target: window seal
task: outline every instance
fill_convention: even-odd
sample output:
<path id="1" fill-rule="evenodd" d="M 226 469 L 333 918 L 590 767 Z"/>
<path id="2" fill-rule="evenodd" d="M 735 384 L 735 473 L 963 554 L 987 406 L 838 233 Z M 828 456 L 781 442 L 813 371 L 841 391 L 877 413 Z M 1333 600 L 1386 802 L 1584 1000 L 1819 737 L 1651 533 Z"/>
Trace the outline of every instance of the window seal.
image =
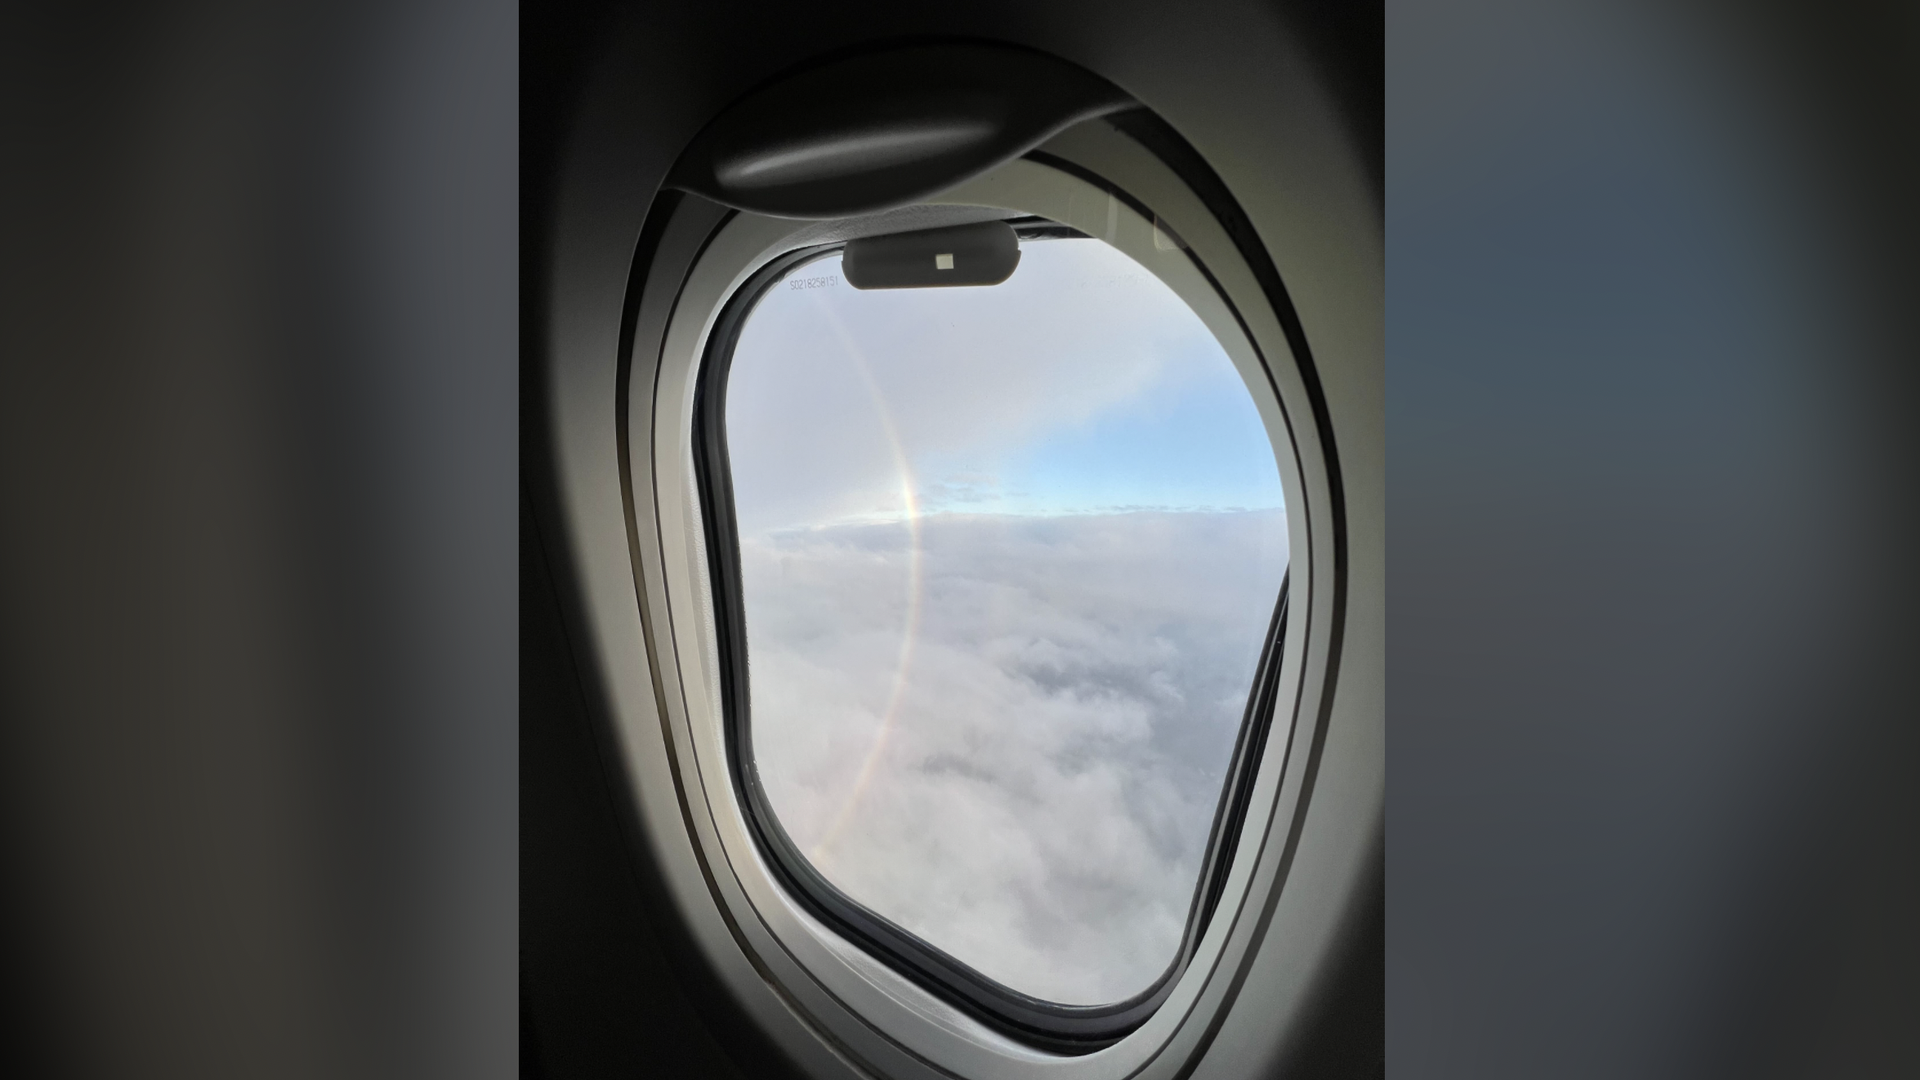
<path id="1" fill-rule="evenodd" d="M 734 350 L 747 319 L 765 293 L 799 266 L 830 255 L 843 245 L 834 243 L 791 250 L 759 266 L 725 301 L 709 335 L 695 380 L 692 425 L 693 461 L 712 598 L 720 700 L 728 772 L 750 834 L 779 884 L 807 913 L 927 991 L 1002 1034 L 1041 1049 L 1075 1056 L 1114 1044 L 1146 1022 L 1166 1000 L 1192 958 L 1223 894 L 1274 716 L 1288 613 L 1290 569 L 1282 579 L 1209 833 L 1180 945 L 1168 967 L 1148 987 L 1123 1001 L 1087 1007 L 1050 1002 L 1007 987 L 849 897 L 817 871 L 783 829 L 770 804 L 751 754 L 751 717 L 739 543 L 725 425 L 726 391 Z M 1023 240 L 1085 237 L 1077 229 L 1035 218 L 1014 221 Z M 1214 281 L 1215 291 L 1232 307 L 1231 301 Z"/>

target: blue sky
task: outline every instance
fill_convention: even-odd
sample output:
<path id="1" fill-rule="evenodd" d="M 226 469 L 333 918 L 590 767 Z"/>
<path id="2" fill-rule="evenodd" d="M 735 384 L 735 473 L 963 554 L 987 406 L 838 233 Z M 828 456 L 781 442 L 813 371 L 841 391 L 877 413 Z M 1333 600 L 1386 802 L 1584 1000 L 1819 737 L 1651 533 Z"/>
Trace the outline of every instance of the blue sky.
<path id="1" fill-rule="evenodd" d="M 1104 512 L 1139 509 L 1198 510 L 1279 508 L 1282 499 L 1266 436 L 1240 382 L 1230 367 L 1139 394 L 1083 421 L 1042 431 L 1001 455 L 994 484 L 952 483 L 969 475 L 964 461 L 950 463 L 930 454 L 915 461 L 925 512 L 961 511 L 1036 514 Z"/>
<path id="2" fill-rule="evenodd" d="M 777 284 L 751 315 L 736 351 L 729 395 L 730 442 L 741 509 L 770 528 L 894 518 L 905 512 L 900 465 L 904 459 L 921 512 L 1084 513 L 1123 507 L 1269 509 L 1283 501 L 1269 441 L 1239 374 L 1202 323 L 1173 292 L 1120 252 L 1095 240 L 1026 243 L 1021 265 L 1009 282 L 994 287 L 861 292 L 840 283 L 801 290 Z M 839 259 L 833 256 L 795 271 L 795 279 L 839 279 Z"/>

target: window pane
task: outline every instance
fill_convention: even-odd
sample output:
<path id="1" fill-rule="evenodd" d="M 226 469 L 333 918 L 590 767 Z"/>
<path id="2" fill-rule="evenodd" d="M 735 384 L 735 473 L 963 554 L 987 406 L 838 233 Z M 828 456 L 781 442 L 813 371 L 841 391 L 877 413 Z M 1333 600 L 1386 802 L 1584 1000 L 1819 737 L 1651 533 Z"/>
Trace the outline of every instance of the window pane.
<path id="1" fill-rule="evenodd" d="M 824 877 L 854 899 L 1012 989 L 1060 1003 L 1117 1002 L 1150 986 L 1177 955 L 1225 773 L 1288 556 L 1279 478 L 1267 434 L 1238 372 L 1196 315 L 1164 283 L 1098 240 L 1027 241 L 1014 277 L 995 287 L 856 291 L 841 281 L 838 256 L 801 266 L 767 293 L 747 319 L 734 354 L 725 409 L 742 559 L 753 760 L 781 825 Z"/>

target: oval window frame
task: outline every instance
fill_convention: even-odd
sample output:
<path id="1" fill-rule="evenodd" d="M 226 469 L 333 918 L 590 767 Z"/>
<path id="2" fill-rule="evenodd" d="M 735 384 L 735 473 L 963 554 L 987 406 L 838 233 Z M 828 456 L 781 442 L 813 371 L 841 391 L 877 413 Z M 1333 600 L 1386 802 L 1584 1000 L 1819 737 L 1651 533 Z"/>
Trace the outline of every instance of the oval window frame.
<path id="1" fill-rule="evenodd" d="M 997 981 L 847 895 L 812 864 L 787 835 L 764 790 L 752 750 L 745 612 L 725 421 L 725 397 L 734 350 L 758 303 L 791 274 L 842 249 L 832 243 L 785 252 L 757 269 L 726 302 L 707 337 L 695 384 L 692 439 L 715 633 L 714 649 L 720 710 L 735 795 L 764 861 L 809 915 L 931 993 L 1002 1034 L 1063 1055 L 1090 1053 L 1118 1041 L 1144 1023 L 1165 1001 L 1190 960 L 1217 907 L 1245 815 L 1253 774 L 1269 734 L 1287 611 L 1287 580 L 1282 577 L 1217 799 L 1181 938 L 1168 965 L 1146 988 L 1118 1002 L 1089 1006 L 1066 1005 L 1028 995 Z M 1034 217 L 1013 222 L 1022 241 L 1084 232 Z M 1108 223 L 1143 234 L 1154 226 L 1150 211 L 1129 205 L 1129 215 L 1107 214 Z M 1162 250 L 1163 235 L 1154 235 L 1154 251 Z"/>
<path id="2" fill-rule="evenodd" d="M 691 451 L 692 380 L 721 306 L 765 261 L 819 238 L 821 225 L 736 214 L 691 198 L 656 207 L 639 257 L 647 294 L 630 301 L 619 407 L 622 479 L 659 727 L 651 735 L 619 717 L 634 753 L 656 738 L 673 766 L 675 821 L 658 798 L 640 798 L 643 831 L 679 828 L 692 840 L 700 875 L 670 874 L 673 896 L 709 966 L 742 1003 L 779 1029 L 762 988 L 773 987 L 780 1005 L 831 1050 L 808 1069 L 824 1077 L 851 1061 L 888 1076 L 1172 1076 L 1205 1051 L 1270 925 L 1311 785 L 1312 754 L 1299 753 L 1302 719 L 1322 725 L 1338 654 L 1342 526 L 1337 473 L 1321 440 L 1323 404 L 1291 348 L 1300 335 L 1218 216 L 1170 166 L 1113 125 L 1097 120 L 1056 138 L 1033 155 L 955 188 L 930 204 L 998 206 L 1061 221 L 1097 236 L 1115 214 L 1113 192 L 1126 193 L 1131 207 L 1151 207 L 1151 229 L 1135 229 L 1135 240 L 1169 251 L 1186 246 L 1207 293 L 1175 286 L 1241 366 L 1238 344 L 1273 391 L 1271 404 L 1256 395 L 1280 460 L 1290 536 L 1293 616 L 1280 648 L 1276 714 L 1250 790 L 1247 816 L 1215 916 L 1164 1005 L 1134 1031 L 1099 1052 L 1068 1058 L 1011 1040 L 923 990 L 794 907 L 745 831 L 729 781 L 718 702 L 711 605 Z"/>

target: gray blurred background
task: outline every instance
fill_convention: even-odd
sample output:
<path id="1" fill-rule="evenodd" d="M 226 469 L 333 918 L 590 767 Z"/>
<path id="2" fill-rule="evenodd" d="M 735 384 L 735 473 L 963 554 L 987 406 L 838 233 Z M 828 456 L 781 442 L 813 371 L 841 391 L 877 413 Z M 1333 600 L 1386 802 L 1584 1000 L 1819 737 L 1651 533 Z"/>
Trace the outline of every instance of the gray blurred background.
<path id="1" fill-rule="evenodd" d="M 1920 713 L 1915 704 L 1916 363 L 1913 312 L 1919 9 L 1909 4 L 1693 4 L 1390 0 L 1386 26 L 1390 576 L 1387 996 L 1389 1074 L 1407 1078 L 1920 1076 L 1920 780 Z"/>
<path id="2" fill-rule="evenodd" d="M 0 1073 L 18 1077 L 487 1077 L 515 1072 L 517 13 L 511 2 L 406 0 L 385 3 L 7 4 L 0 16 L 0 267 L 0 806 L 0 986 Z"/>

